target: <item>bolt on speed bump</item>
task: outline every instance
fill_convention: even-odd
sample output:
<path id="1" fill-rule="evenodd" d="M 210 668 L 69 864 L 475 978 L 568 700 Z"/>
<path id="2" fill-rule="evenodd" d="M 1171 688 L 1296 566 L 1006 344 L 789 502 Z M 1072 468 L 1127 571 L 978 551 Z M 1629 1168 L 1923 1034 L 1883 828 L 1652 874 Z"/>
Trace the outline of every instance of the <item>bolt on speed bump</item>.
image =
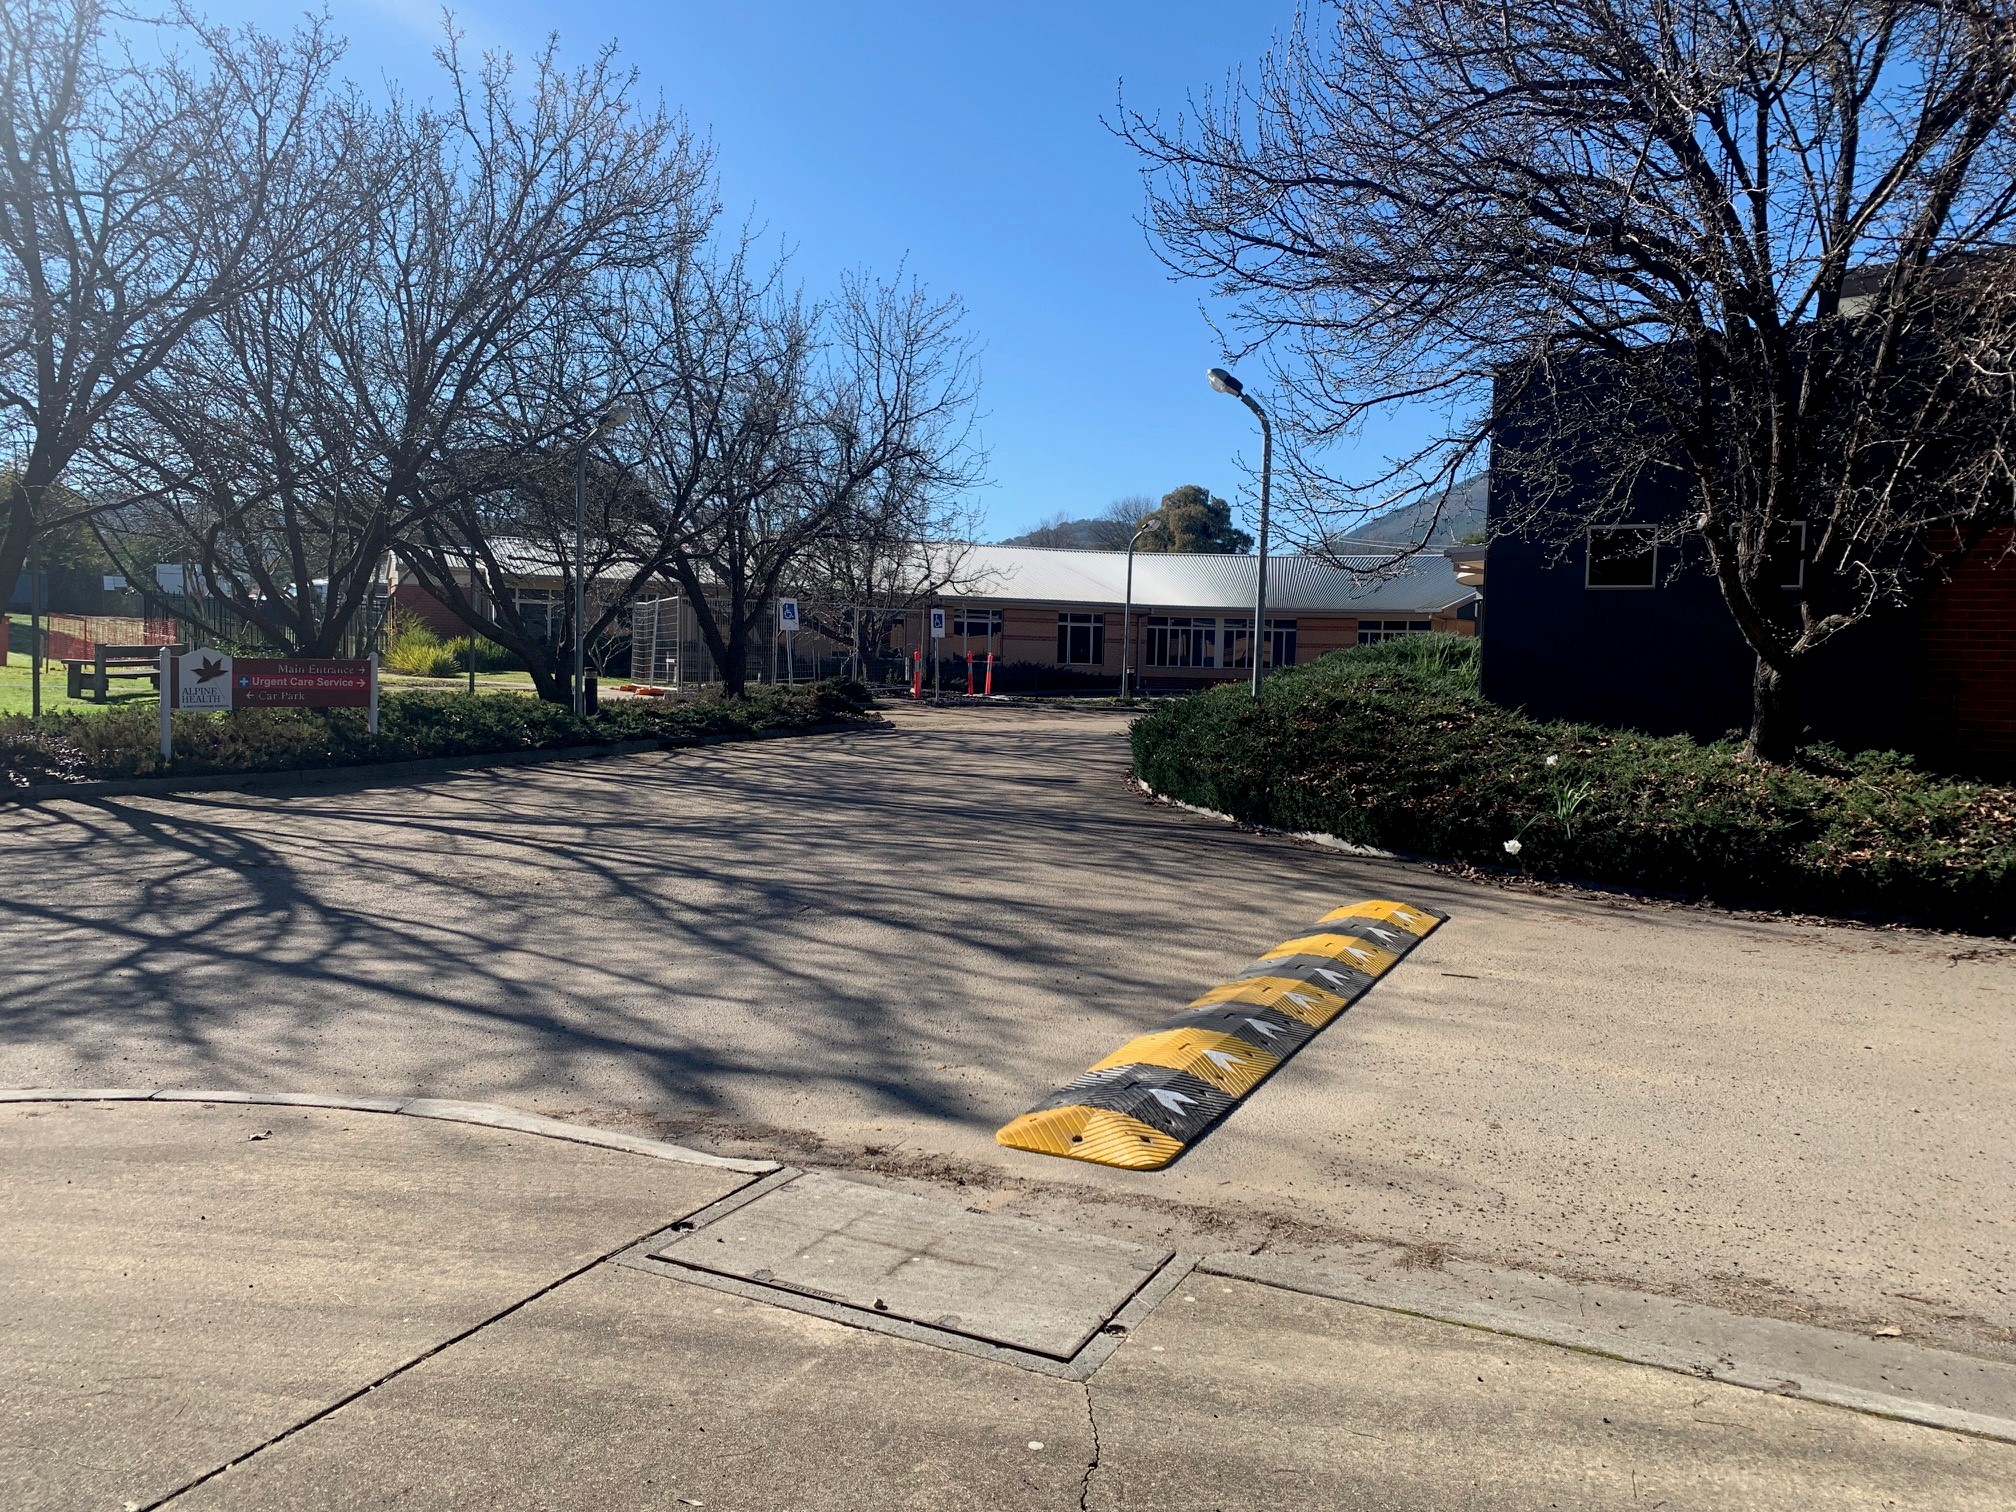
<path id="1" fill-rule="evenodd" d="M 1312 930 L 1275 946 L 1237 976 L 1212 988 L 1152 1030 L 1132 1040 L 997 1132 L 997 1142 L 1008 1147 L 1134 1170 L 1158 1170 L 1168 1165 L 1446 920 L 1446 914 L 1389 900 L 1372 900 L 1338 907 L 1317 921 Z"/>

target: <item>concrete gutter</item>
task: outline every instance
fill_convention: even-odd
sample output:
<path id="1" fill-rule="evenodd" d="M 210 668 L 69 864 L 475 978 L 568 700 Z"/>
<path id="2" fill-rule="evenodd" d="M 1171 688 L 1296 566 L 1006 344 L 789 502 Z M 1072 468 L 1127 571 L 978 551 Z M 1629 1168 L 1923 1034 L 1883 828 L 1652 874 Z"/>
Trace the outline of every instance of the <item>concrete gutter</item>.
<path id="1" fill-rule="evenodd" d="M 660 1141 L 529 1114 L 497 1104 L 428 1098 L 348 1097 L 321 1094 L 168 1088 L 34 1088 L 0 1090 L 0 1103 L 148 1101 L 303 1107 L 419 1117 L 502 1129 L 682 1163 L 762 1176 L 784 1169 L 776 1162 L 726 1158 Z"/>
<path id="2" fill-rule="evenodd" d="M 1913 1344 L 1898 1337 L 1873 1337 L 1775 1319 L 1746 1316 L 1676 1299 L 1454 1260 L 1431 1269 L 1409 1268 L 1406 1250 L 1332 1263 L 1282 1255 L 1221 1253 L 1200 1260 L 1201 1272 L 1562 1347 L 1771 1394 L 1788 1396 L 1938 1429 L 2016 1443 L 2016 1365 Z"/>
<path id="3" fill-rule="evenodd" d="M 1228 1278 L 1541 1343 L 1725 1384 L 1982 1438 L 2016 1443 L 2016 1365 L 1911 1343 L 1729 1312 L 1676 1299 L 1451 1259 L 1423 1270 L 1405 1248 L 1364 1245 L 1334 1258 L 1226 1252 L 1202 1257 L 1179 1256 L 1162 1273 L 1169 1285 L 1152 1287 L 1124 1317 L 1131 1329 L 1189 1272 Z M 583 1126 L 487 1103 L 440 1099 L 172 1088 L 0 1088 L 0 1103 L 152 1101 L 298 1107 L 437 1119 L 544 1137 L 656 1159 L 773 1179 L 743 1188 L 718 1205 L 727 1212 L 805 1173 L 777 1162 L 726 1158 L 657 1140 Z M 704 1284 L 861 1326 L 852 1314 L 781 1299 L 766 1287 L 741 1288 L 715 1279 Z M 1084 1380 L 1112 1351 L 1103 1347 L 1096 1356 L 1041 1371 Z M 932 1330 L 888 1329 L 901 1335 L 944 1345 Z M 627 1264 L 665 1240 L 663 1233 L 625 1253 Z"/>
<path id="4" fill-rule="evenodd" d="M 653 738 L 606 744 L 523 750 L 341 766 L 32 785 L 24 789 L 0 789 L 0 803 L 27 805 L 61 799 L 85 799 L 170 793 L 333 785 L 354 782 L 395 781 L 417 776 L 509 766 L 600 759 L 664 749 L 689 749 L 725 744 L 877 729 L 880 720 L 831 722 L 748 734 Z"/>

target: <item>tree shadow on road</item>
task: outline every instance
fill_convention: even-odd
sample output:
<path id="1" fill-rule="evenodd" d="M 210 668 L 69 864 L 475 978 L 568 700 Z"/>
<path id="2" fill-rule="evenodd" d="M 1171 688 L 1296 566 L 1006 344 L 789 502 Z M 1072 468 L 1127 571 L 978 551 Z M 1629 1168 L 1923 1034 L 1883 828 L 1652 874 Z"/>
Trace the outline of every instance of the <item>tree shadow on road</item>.
<path id="1" fill-rule="evenodd" d="M 60 803 L 0 817 L 18 880 L 0 906 L 0 1083 L 178 1085 L 448 1095 L 745 1117 L 781 1124 L 888 1115 L 994 1126 L 1336 902 L 1388 888 L 1358 864 L 1150 806 L 1128 787 L 1118 721 L 945 722 L 880 740 L 822 739 L 483 772 L 406 786 Z"/>

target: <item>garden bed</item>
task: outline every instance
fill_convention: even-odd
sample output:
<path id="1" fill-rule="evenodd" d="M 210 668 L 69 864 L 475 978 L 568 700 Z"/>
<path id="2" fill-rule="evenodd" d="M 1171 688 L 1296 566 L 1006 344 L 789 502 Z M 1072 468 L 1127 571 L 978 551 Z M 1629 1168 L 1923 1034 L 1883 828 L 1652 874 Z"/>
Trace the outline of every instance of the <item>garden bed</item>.
<path id="1" fill-rule="evenodd" d="M 1798 767 L 1746 763 L 1735 745 L 1535 720 L 1481 701 L 1476 690 L 1476 643 L 1455 637 L 1425 635 L 1349 651 L 1275 674 L 1257 706 L 1244 686 L 1221 688 L 1172 702 L 1135 722 L 1132 738 L 1136 775 L 1158 794 L 1247 822 L 1551 879 L 1615 885 L 1664 895 L 2006 934 L 2016 932 L 2016 788 L 1920 771 L 1895 754 L 1809 751 Z"/>
<path id="2" fill-rule="evenodd" d="M 66 783 L 87 783 L 133 778 L 315 770 L 406 761 L 610 745 L 646 740 L 668 743 L 760 736 L 868 719 L 866 690 L 851 684 L 824 684 L 798 689 L 759 689 L 746 700 L 703 698 L 676 702 L 612 701 L 584 720 L 559 706 L 524 697 L 394 691 L 381 697 L 379 734 L 371 736 L 362 709 L 302 710 L 253 708 L 220 715 L 181 712 L 174 716 L 174 762 L 166 766 L 159 755 L 158 705 L 130 706 L 93 713 L 0 717 L 0 795 Z"/>

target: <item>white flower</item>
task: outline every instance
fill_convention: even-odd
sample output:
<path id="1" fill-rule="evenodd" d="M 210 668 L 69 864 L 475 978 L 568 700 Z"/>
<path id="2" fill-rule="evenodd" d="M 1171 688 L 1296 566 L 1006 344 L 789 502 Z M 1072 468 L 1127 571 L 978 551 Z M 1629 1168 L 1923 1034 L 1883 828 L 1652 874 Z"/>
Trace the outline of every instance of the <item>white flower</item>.
<path id="1" fill-rule="evenodd" d="M 1551 768 L 1558 765 L 1559 759 L 1558 755 L 1548 755 L 1545 759 L 1545 765 Z"/>
<path id="2" fill-rule="evenodd" d="M 1522 848 L 1521 842 L 1515 838 L 1506 840 L 1503 844 L 1504 849 L 1509 855 L 1517 856 Z"/>

